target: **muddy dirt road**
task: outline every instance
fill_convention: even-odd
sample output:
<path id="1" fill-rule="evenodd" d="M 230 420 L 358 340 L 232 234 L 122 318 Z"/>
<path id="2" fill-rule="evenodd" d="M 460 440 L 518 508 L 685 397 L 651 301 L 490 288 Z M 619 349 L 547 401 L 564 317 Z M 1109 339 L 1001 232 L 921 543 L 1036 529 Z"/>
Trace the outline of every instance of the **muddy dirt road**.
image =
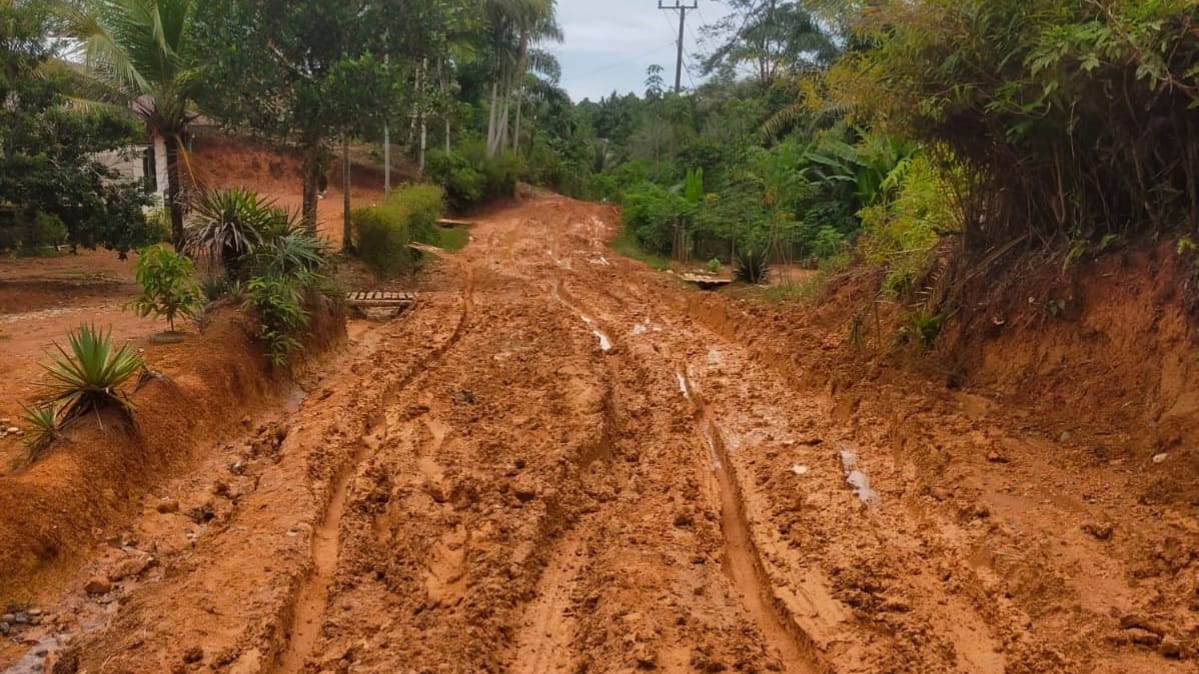
<path id="1" fill-rule="evenodd" d="M 142 516 L 122 529 L 24 637 L 32 646 L 11 672 L 375 672 L 565 674 L 588 672 L 1186 672 L 1187 623 L 1177 615 L 1136 617 L 1138 589 L 1119 555 L 1084 533 L 1015 506 L 999 518 L 929 491 L 941 480 L 892 451 L 879 419 L 848 423 L 821 392 L 802 391 L 743 345 L 700 319 L 704 303 L 720 301 L 612 254 L 604 244 L 617 222 L 610 209 L 550 197 L 494 214 L 479 224 L 466 251 L 447 257 L 415 311 L 391 323 L 352 325 L 350 346 L 290 409 L 246 421 L 241 439 L 215 446 L 205 464 L 145 500 Z M 1032 502 L 1054 486 L 1033 484 L 1022 493 Z M 1157 646 L 1170 638 L 1181 650 L 1164 658 Z"/>

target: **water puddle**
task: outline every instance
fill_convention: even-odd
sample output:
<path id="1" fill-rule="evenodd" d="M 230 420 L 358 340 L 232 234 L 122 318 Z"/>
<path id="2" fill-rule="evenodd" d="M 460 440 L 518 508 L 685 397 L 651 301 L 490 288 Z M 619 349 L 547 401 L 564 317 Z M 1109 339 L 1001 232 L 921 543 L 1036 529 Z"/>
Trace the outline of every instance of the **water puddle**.
<path id="1" fill-rule="evenodd" d="M 593 320 L 589 317 L 585 315 L 580 315 L 581 318 L 586 325 L 592 328 L 592 332 L 598 339 L 601 350 L 606 353 L 611 351 L 612 347 L 611 339 L 601 330 L 596 327 Z"/>
<path id="2" fill-rule="evenodd" d="M 685 399 L 690 400 L 690 396 L 687 379 L 682 372 L 676 372 L 676 377 L 678 382 L 679 390 Z"/>
<path id="3" fill-rule="evenodd" d="M 720 433 L 719 429 L 714 429 L 710 423 L 704 418 L 699 425 L 699 431 L 704 439 L 709 452 L 709 458 L 715 471 L 723 471 L 723 465 L 720 459 L 719 452 L 717 448 L 715 433 Z"/>
<path id="4" fill-rule="evenodd" d="M 862 471 L 857 468 L 857 453 L 850 450 L 840 450 L 839 456 L 847 482 L 853 489 L 855 494 L 861 502 L 871 507 L 877 507 L 880 502 L 880 497 L 871 487 L 868 477 Z"/>

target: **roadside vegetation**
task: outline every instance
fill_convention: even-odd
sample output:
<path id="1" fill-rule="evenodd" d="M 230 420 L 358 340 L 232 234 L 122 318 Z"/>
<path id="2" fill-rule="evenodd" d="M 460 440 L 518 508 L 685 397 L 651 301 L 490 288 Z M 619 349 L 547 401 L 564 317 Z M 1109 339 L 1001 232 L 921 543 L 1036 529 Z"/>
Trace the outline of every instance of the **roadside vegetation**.
<path id="1" fill-rule="evenodd" d="M 1186 0 L 1020 1 L 995 0 L 854 2 L 737 0 L 729 20 L 704 27 L 708 52 L 701 69 L 710 79 L 680 95 L 668 92 L 661 67 L 648 68 L 644 92 L 581 102 L 575 112 L 592 147 L 590 176 L 577 193 L 623 204 L 624 229 L 618 249 L 668 258 L 695 267 L 712 258 L 733 266 L 738 278 L 756 278 L 749 257 L 765 251 L 767 266 L 789 262 L 832 273 L 853 266 L 879 270 L 879 301 L 907 306 L 914 342 L 931 348 L 943 326 L 961 311 L 963 298 L 1000 282 L 1024 255 L 1037 255 L 1066 272 L 1081 260 L 1148 237 L 1185 235 L 1199 226 L 1199 73 L 1194 66 L 1199 50 L 1199 8 Z M 807 295 L 779 290 L 772 297 Z"/>
<path id="2" fill-rule="evenodd" d="M 335 307 L 339 293 L 328 272 L 332 252 L 317 231 L 317 207 L 336 150 L 365 145 L 384 161 L 388 194 L 379 204 L 356 207 L 345 189 L 344 254 L 356 255 L 382 279 L 413 273 L 419 261 L 413 242 L 458 249 L 470 242 L 468 231 L 437 226 L 443 211 L 466 212 L 512 196 L 521 181 L 624 207 L 616 250 L 660 268 L 675 262 L 758 286 L 791 278 L 774 268 L 800 266 L 832 274 L 856 265 L 878 270 L 878 297 L 907 306 L 912 341 L 931 348 L 971 288 L 1001 277 L 1019 255 L 1034 251 L 1060 262 L 1063 273 L 1080 260 L 1145 237 L 1181 235 L 1199 228 L 1199 9 L 1189 0 L 888 0 L 867 3 L 821 0 L 732 0 L 730 17 L 702 28 L 704 51 L 695 69 L 704 81 L 676 94 L 658 64 L 647 68 L 643 91 L 574 103 L 560 86 L 561 68 L 547 48 L 563 39 L 554 0 L 452 0 L 436 2 L 285 0 L 0 0 L 0 94 L 7 106 L 0 123 L 0 252 L 50 255 L 82 247 L 139 253 L 137 313 L 162 318 L 173 333 L 181 320 L 203 319 L 203 302 L 227 300 L 253 316 L 270 362 L 284 366 L 302 351 L 313 313 Z M 288 148 L 301 160 L 302 207 L 291 213 L 248 189 L 205 190 L 191 181 L 187 152 L 189 126 L 202 114 L 235 132 Z M 100 157 L 157 142 L 165 145 L 167 184 L 159 197 L 115 173 Z M 419 182 L 392 186 L 393 150 L 415 168 Z M 813 295 L 809 279 L 801 290 L 772 290 L 772 300 Z"/>

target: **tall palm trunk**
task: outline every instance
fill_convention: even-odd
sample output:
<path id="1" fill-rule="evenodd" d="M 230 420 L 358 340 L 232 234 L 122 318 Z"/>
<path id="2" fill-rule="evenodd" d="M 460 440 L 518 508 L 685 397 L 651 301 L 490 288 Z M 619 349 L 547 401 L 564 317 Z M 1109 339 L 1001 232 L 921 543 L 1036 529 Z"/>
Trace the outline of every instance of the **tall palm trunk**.
<path id="1" fill-rule="evenodd" d="M 322 164 L 323 146 L 321 139 L 315 138 L 306 143 L 303 153 L 303 186 L 302 219 L 303 225 L 308 233 L 315 236 L 317 232 L 317 218 L 319 191 L 319 183 L 323 168 Z"/>
<path id="2" fill-rule="evenodd" d="M 512 141 L 512 147 L 514 151 L 518 150 L 520 141 L 522 122 L 522 108 L 524 97 L 524 86 L 523 85 L 517 89 L 516 98 L 516 103 L 515 126 Z"/>
<path id="3" fill-rule="evenodd" d="M 343 174 L 343 252 L 352 253 L 354 248 L 352 238 L 351 213 L 352 208 L 351 197 L 351 166 L 349 137 L 347 133 L 343 138 L 342 148 L 343 162 L 342 166 Z"/>
<path id="4" fill-rule="evenodd" d="M 498 76 L 493 80 L 491 85 L 489 115 L 487 148 L 487 156 L 492 158 L 495 154 L 495 140 L 497 136 L 498 104 Z"/>
<path id="5" fill-rule="evenodd" d="M 184 211 L 181 193 L 180 150 L 180 139 L 176 133 L 164 134 L 164 142 L 166 150 L 167 168 L 167 206 L 171 222 L 171 233 L 174 244 L 177 250 L 182 250 L 185 243 L 184 218 Z"/>

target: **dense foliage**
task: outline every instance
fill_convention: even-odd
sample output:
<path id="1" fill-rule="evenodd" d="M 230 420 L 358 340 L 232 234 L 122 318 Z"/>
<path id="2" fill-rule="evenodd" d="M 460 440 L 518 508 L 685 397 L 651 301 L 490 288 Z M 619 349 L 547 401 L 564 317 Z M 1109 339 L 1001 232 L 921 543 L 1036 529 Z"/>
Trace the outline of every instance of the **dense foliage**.
<path id="1" fill-rule="evenodd" d="M 73 103 L 76 77 L 58 58 L 62 55 L 56 43 L 45 38 L 58 24 L 45 3 L 9 0 L 0 3 L 0 99 L 5 103 L 0 119 L 0 251 L 38 252 L 46 246 L 64 244 L 93 248 L 101 245 L 124 253 L 158 239 L 162 234 L 146 221 L 141 208 L 148 202 L 137 184 L 117 182 L 116 175 L 100 160 L 100 153 L 122 149 L 137 136 L 138 127 L 123 113 L 102 108 L 81 108 Z"/>

